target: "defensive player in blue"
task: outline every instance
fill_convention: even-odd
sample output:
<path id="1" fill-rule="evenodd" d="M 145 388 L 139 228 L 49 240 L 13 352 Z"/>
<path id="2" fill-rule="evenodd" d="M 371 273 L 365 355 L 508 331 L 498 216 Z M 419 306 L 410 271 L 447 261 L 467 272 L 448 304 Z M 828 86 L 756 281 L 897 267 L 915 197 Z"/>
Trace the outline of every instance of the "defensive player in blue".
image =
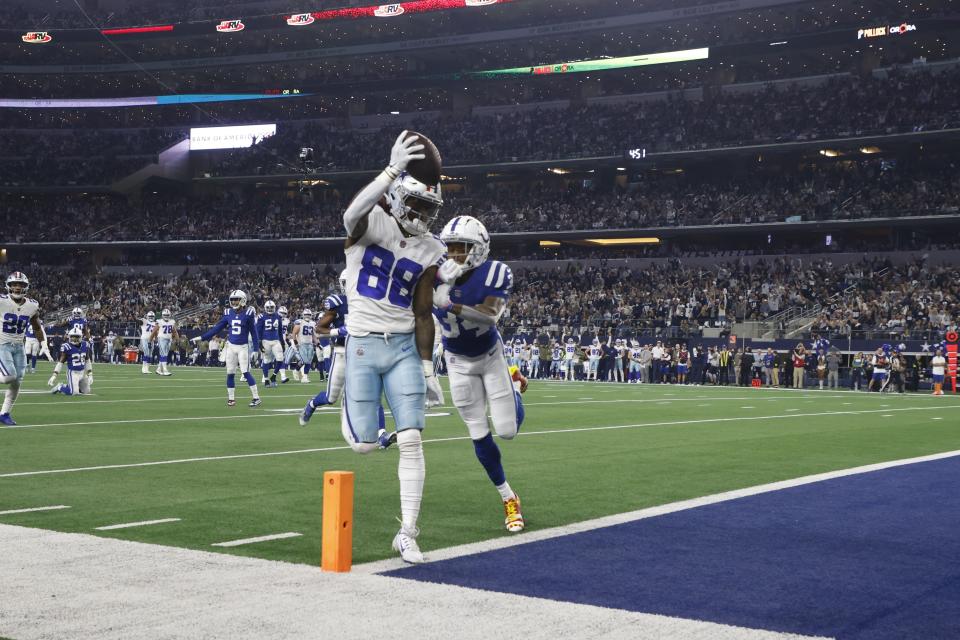
<path id="1" fill-rule="evenodd" d="M 275 301 L 269 300 L 264 303 L 264 313 L 259 315 L 257 322 L 257 333 L 260 337 L 263 351 L 262 365 L 263 383 L 265 387 L 277 386 L 277 374 L 281 375 L 281 382 L 287 382 L 284 359 L 283 336 L 284 324 L 283 319 L 279 313 Z"/>
<path id="2" fill-rule="evenodd" d="M 464 272 L 454 283 L 438 285 L 434 294 L 434 312 L 441 326 L 452 399 L 468 429 L 478 459 L 500 495 L 505 513 L 505 526 L 509 532 L 521 532 L 524 527 L 519 498 L 506 480 L 501 454 L 490 430 L 490 421 L 499 437 L 509 440 L 516 436 L 524 418 L 523 405 L 501 347 L 502 341 L 496 326 L 504 311 L 513 286 L 513 275 L 507 264 L 487 259 L 489 254 L 489 235 L 482 222 L 470 216 L 459 216 L 452 219 L 441 232 L 441 239 L 447 244 L 448 256 L 463 266 Z M 518 375 L 523 391 L 527 381 Z M 488 403 L 491 420 L 486 419 Z"/>
<path id="3" fill-rule="evenodd" d="M 323 302 L 324 312 L 317 324 L 316 331 L 318 337 L 327 337 L 331 343 L 331 360 L 326 389 L 318 394 L 307 403 L 299 418 L 300 426 L 306 426 L 317 408 L 326 405 L 332 405 L 341 400 L 345 378 L 345 344 L 347 335 L 346 322 L 348 307 L 345 291 L 346 287 L 346 274 L 341 272 L 339 279 L 339 291 L 328 296 Z M 381 448 L 389 447 L 392 442 L 385 429 L 385 414 L 381 404 L 378 410 L 378 443 Z"/>
<path id="4" fill-rule="evenodd" d="M 83 310 L 79 306 L 72 309 L 71 317 L 68 321 L 66 327 L 66 332 L 68 332 L 74 328 L 80 328 L 84 340 L 90 341 L 91 336 L 88 322 L 83 315 Z"/>
<path id="5" fill-rule="evenodd" d="M 255 380 L 249 369 L 251 344 L 253 350 L 259 350 L 260 338 L 257 332 L 255 309 L 246 306 L 248 296 L 241 290 L 234 290 L 229 297 L 229 307 L 225 309 L 223 316 L 217 324 L 205 333 L 192 339 L 196 343 L 209 340 L 223 330 L 227 330 L 227 344 L 225 348 L 225 360 L 227 372 L 226 383 L 228 399 L 227 406 L 235 406 L 235 373 L 239 369 L 250 388 L 252 399 L 249 404 L 250 408 L 259 406 L 261 402 Z"/>
<path id="6" fill-rule="evenodd" d="M 32 373 L 36 373 L 36 363 L 41 351 L 40 343 L 33 328 L 32 324 L 28 324 L 26 328 L 25 337 L 25 352 L 29 362 L 28 372 Z"/>
<path id="7" fill-rule="evenodd" d="M 92 351 L 89 343 L 83 339 L 83 333 L 80 326 L 75 326 L 67 332 L 67 340 L 61 346 L 59 359 L 48 382 L 48 386 L 54 387 L 50 393 L 70 396 L 80 394 L 89 394 L 93 383 L 92 356 Z M 57 384 L 58 376 L 65 363 L 67 367 L 67 382 L 63 384 Z"/>

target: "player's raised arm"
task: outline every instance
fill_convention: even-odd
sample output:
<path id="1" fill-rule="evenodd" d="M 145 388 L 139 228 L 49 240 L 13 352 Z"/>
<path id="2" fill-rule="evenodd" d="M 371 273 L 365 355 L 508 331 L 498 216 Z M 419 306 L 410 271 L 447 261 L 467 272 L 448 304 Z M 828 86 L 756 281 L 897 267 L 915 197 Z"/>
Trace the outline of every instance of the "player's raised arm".
<path id="1" fill-rule="evenodd" d="M 426 158 L 422 152 L 425 145 L 418 143 L 419 137 L 415 136 L 406 137 L 408 132 L 404 130 L 398 137 L 391 151 L 390 164 L 372 181 L 357 194 L 348 206 L 344 214 L 344 223 L 348 236 L 348 246 L 363 236 L 367 228 L 367 216 L 385 194 L 392 183 L 404 172 L 411 161 Z"/>

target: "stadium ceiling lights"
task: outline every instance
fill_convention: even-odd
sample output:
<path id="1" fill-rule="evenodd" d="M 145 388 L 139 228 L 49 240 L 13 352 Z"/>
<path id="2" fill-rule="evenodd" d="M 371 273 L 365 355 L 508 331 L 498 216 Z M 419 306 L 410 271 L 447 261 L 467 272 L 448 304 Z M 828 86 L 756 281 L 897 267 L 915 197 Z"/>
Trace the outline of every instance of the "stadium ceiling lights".
<path id="1" fill-rule="evenodd" d="M 872 154 L 880 153 L 881 149 L 876 146 L 865 146 L 860 148 L 860 152 L 867 155 Z"/>
<path id="2" fill-rule="evenodd" d="M 562 246 L 560 242 L 549 240 L 539 240 L 539 247 L 557 247 Z"/>

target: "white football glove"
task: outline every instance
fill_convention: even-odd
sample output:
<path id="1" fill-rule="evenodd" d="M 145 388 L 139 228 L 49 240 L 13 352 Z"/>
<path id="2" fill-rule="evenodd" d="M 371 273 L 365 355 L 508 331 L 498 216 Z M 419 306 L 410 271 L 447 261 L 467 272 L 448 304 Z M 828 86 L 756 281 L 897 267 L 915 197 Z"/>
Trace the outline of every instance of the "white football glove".
<path id="1" fill-rule="evenodd" d="M 419 137 L 415 136 L 406 137 L 409 131 L 405 130 L 401 132 L 391 150 L 390 162 L 389 165 L 399 172 L 405 171 L 409 163 L 413 160 L 420 160 L 425 158 L 425 154 L 417 152 L 424 150 L 424 145 L 418 143 Z"/>
<path id="2" fill-rule="evenodd" d="M 444 403 L 444 397 L 442 388 L 434 373 L 433 363 L 428 360 L 422 360 L 423 367 L 426 385 L 426 408 L 430 408 L 436 406 L 442 406 Z"/>
<path id="3" fill-rule="evenodd" d="M 47 385 L 48 387 L 52 387 L 56 385 L 58 377 L 57 374 L 52 374 L 50 378 L 48 380 Z"/>
<path id="4" fill-rule="evenodd" d="M 463 267 L 453 259 L 446 259 L 439 268 L 437 272 L 436 278 L 446 284 L 450 284 L 452 283 L 463 274 Z"/>
<path id="5" fill-rule="evenodd" d="M 51 362 L 54 360 L 50 352 L 48 343 L 45 339 L 41 344 L 40 355 L 45 357 Z"/>
<path id="6" fill-rule="evenodd" d="M 446 309 L 451 303 L 450 295 L 451 285 L 447 284 L 441 284 L 433 291 L 433 302 L 434 306 L 442 310 Z"/>
<path id="7" fill-rule="evenodd" d="M 93 371 L 91 369 L 87 374 L 88 379 L 88 383 L 91 387 L 93 385 L 94 381 Z"/>

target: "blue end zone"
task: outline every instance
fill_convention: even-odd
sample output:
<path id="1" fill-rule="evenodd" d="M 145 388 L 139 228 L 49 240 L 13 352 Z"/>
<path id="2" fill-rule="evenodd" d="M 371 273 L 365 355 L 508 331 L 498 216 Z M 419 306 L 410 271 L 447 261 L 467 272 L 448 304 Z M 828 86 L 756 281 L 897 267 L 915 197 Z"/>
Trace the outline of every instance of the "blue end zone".
<path id="1" fill-rule="evenodd" d="M 393 576 L 579 603 L 793 633 L 850 638 L 917 639 L 960 638 L 960 458 L 951 458 L 836 479 L 707 506 L 579 534 L 388 572 Z M 535 504 L 527 507 L 535 519 Z"/>

